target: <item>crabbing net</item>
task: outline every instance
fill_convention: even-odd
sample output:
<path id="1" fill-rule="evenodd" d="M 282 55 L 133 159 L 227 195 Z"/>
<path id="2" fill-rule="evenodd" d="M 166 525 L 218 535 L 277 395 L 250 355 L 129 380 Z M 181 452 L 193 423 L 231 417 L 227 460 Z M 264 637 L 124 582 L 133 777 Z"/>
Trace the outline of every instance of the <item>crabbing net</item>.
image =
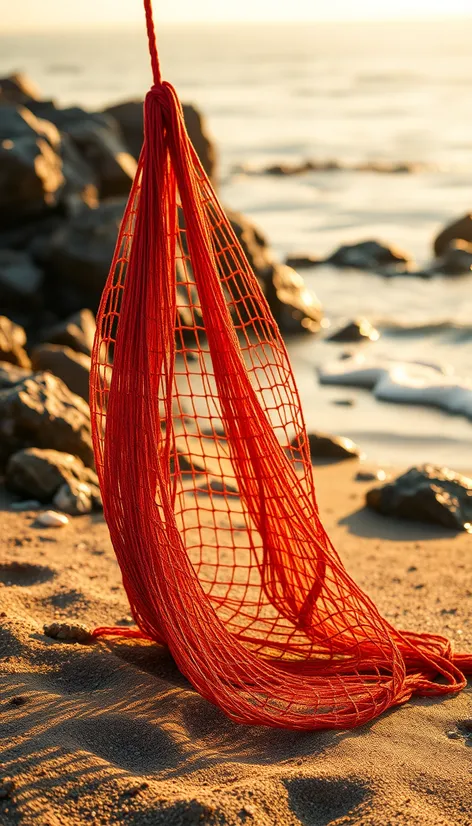
<path id="1" fill-rule="evenodd" d="M 302 729 L 354 727 L 416 694 L 441 694 L 460 690 L 465 684 L 463 670 L 472 666 L 471 657 L 453 656 L 449 642 L 441 637 L 399 632 L 382 618 L 372 602 L 351 579 L 322 527 L 316 502 L 309 448 L 298 394 L 285 346 L 261 289 L 189 141 L 175 89 L 161 80 L 150 2 L 144 1 L 155 84 L 146 97 L 144 144 L 98 314 L 91 380 L 91 405 L 95 453 L 105 513 L 137 629 L 98 628 L 94 634 L 140 637 L 167 644 L 181 670 L 201 694 L 236 721 Z"/>

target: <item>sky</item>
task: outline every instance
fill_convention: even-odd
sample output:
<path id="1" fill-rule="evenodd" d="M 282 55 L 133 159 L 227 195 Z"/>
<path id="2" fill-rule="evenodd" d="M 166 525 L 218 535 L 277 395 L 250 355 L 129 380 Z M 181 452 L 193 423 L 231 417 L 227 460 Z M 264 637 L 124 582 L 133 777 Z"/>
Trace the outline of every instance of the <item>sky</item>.
<path id="1" fill-rule="evenodd" d="M 239 0 L 235 3 L 230 0 L 154 0 L 154 6 L 156 22 L 238 21 L 268 21 L 365 20 L 467 16 L 472 15 L 472 0 Z M 142 22 L 142 0 L 14 0 L 10 2 L 4 1 L 2 12 L 2 30 L 62 28 L 72 26 L 94 26 L 106 23 L 127 24 Z"/>

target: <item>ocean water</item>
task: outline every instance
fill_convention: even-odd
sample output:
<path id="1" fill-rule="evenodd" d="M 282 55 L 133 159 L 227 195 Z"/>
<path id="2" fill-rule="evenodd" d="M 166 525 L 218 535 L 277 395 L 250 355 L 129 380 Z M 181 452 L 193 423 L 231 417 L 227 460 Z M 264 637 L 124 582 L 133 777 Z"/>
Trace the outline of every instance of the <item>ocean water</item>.
<path id="1" fill-rule="evenodd" d="M 324 255 L 343 243 L 377 236 L 405 248 L 423 267 L 430 257 L 433 236 L 446 222 L 472 209 L 472 19 L 447 23 L 339 24 L 264 26 L 163 26 L 158 32 L 164 76 L 176 86 L 183 100 L 196 103 L 205 113 L 220 154 L 220 193 L 225 203 L 253 217 L 266 232 L 279 256 L 304 250 Z M 472 276 L 426 281 L 409 277 L 386 280 L 372 274 L 321 267 L 305 273 L 308 284 L 319 294 L 331 328 L 361 314 L 380 326 L 381 339 L 362 348 L 370 356 L 437 363 L 464 380 L 472 381 Z M 457 468 L 472 469 L 472 421 L 426 407 L 379 402 L 366 390 L 319 386 L 316 368 L 336 359 L 345 347 L 306 336 L 289 343 L 309 426 L 350 436 L 358 441 L 370 460 L 387 463 L 442 462 Z M 95 108 L 130 97 L 141 97 L 151 83 L 144 29 L 111 29 L 102 31 L 0 36 L 0 72 L 24 69 L 36 80 L 46 97 Z M 296 177 L 278 178 L 235 171 L 241 164 L 259 167 L 275 162 L 294 162 L 303 158 L 334 159 L 350 165 L 367 161 L 422 162 L 425 172 L 389 174 L 351 171 L 315 172 Z M 335 401 L 348 398 L 355 403 L 350 407 L 336 406 Z"/>

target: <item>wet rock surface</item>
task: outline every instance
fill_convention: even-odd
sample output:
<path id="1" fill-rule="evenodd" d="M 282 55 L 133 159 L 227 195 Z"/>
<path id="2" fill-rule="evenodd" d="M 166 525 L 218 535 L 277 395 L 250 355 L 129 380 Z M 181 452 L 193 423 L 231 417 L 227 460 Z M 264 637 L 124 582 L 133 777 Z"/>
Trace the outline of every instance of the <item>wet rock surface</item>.
<path id="1" fill-rule="evenodd" d="M 23 368 L 28 368 L 32 365 L 25 349 L 26 339 L 26 335 L 25 331 L 21 326 L 14 323 L 8 318 L 4 316 L 0 316 L 0 361 L 13 364 Z"/>
<path id="2" fill-rule="evenodd" d="M 381 487 L 370 490 L 366 496 L 366 504 L 371 508 L 387 516 L 393 516 L 436 524 L 458 531 L 467 531 L 472 533 L 472 479 L 443 467 L 428 465 L 412 468 L 393 481 Z"/>
<path id="3" fill-rule="evenodd" d="M 42 344 L 33 349 L 31 356 L 33 369 L 37 371 L 49 371 L 62 380 L 72 392 L 80 396 L 87 402 L 89 398 L 89 387 L 91 360 L 89 356 L 75 351 L 69 347 L 52 344 Z"/>
<path id="4" fill-rule="evenodd" d="M 343 268 L 351 268 L 371 270 L 377 270 L 380 268 L 411 264 L 412 260 L 409 254 L 393 245 L 376 240 L 369 240 L 352 244 L 347 244 L 340 247 L 326 260 L 326 263 Z"/>
<path id="5" fill-rule="evenodd" d="M 89 512 L 93 506 L 101 503 L 98 485 L 98 480 L 95 471 L 85 465 L 77 456 L 51 449 L 28 448 L 11 455 L 6 467 L 5 480 L 7 488 L 14 493 L 46 503 L 53 502 L 59 509 L 68 513 Z M 90 500 L 90 506 L 80 511 L 74 503 L 78 495 L 80 501 L 81 496 Z M 72 501 L 70 491 L 75 495 Z"/>
<path id="6" fill-rule="evenodd" d="M 468 243 L 472 243 L 472 213 L 469 213 L 447 225 L 438 235 L 434 241 L 433 247 L 435 256 L 440 257 L 446 253 L 451 242 L 458 240 L 464 241 Z"/>
<path id="7" fill-rule="evenodd" d="M 321 305 L 314 293 L 306 287 L 303 277 L 289 266 L 277 262 L 265 236 L 257 226 L 248 218 L 232 210 L 227 210 L 227 215 L 234 231 L 267 299 L 272 313 L 282 333 L 289 334 L 305 331 L 314 332 L 319 330 L 323 315 Z M 231 271 L 223 261 L 222 268 L 224 274 L 228 275 Z"/>
<path id="8" fill-rule="evenodd" d="M 91 436 L 90 414 L 88 406 L 82 398 L 71 392 L 61 380 L 47 372 L 34 374 L 8 389 L 0 391 L 0 458 L 4 461 L 14 453 L 23 448 L 33 446 L 63 451 L 80 457 L 86 466 L 93 467 L 93 454 Z"/>
<path id="9" fill-rule="evenodd" d="M 340 460 L 358 458 L 360 457 L 360 451 L 356 444 L 351 440 L 345 437 L 316 432 L 311 432 L 307 434 L 310 454 L 312 461 L 325 460 Z M 300 437 L 295 437 L 290 445 L 296 449 L 300 449 L 301 445 L 301 441 Z"/>
<path id="10" fill-rule="evenodd" d="M 30 376 L 33 372 L 28 368 L 20 367 L 5 361 L 0 361 L 0 390 L 12 387 Z"/>
<path id="11" fill-rule="evenodd" d="M 366 340 L 375 341 L 379 339 L 380 334 L 367 319 L 358 319 L 351 322 L 328 337 L 327 341 L 338 342 L 342 342 L 346 343 L 351 342 L 356 342 Z"/>
<path id="12" fill-rule="evenodd" d="M 43 342 L 68 347 L 77 353 L 81 353 L 90 356 L 92 352 L 96 327 L 94 315 L 90 310 L 85 308 L 80 310 L 71 316 L 43 330 L 41 338 Z"/>

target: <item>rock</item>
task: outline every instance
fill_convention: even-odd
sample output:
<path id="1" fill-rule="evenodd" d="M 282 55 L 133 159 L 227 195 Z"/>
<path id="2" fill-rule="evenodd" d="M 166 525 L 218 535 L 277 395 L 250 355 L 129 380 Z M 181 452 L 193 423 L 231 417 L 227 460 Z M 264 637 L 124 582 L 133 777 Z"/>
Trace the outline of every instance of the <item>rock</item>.
<path id="1" fill-rule="evenodd" d="M 385 481 L 387 475 L 385 471 L 381 469 L 375 470 L 359 470 L 355 476 L 355 480 L 360 482 L 375 481 Z"/>
<path id="2" fill-rule="evenodd" d="M 190 138 L 204 170 L 212 182 L 216 185 L 217 179 L 217 156 L 215 144 L 209 135 L 206 121 L 202 114 L 196 107 L 191 104 L 183 104 L 183 111 L 186 128 Z"/>
<path id="3" fill-rule="evenodd" d="M 407 253 L 392 245 L 374 240 L 366 241 L 342 246 L 325 261 L 337 267 L 356 268 L 370 270 L 375 270 L 379 268 L 400 265 L 411 264 L 412 260 Z"/>
<path id="4" fill-rule="evenodd" d="M 281 332 L 289 334 L 304 331 L 317 332 L 320 328 L 323 315 L 321 305 L 312 291 L 308 290 L 302 277 L 296 271 L 285 265 L 275 265 L 272 280 L 266 287 L 265 294 L 274 318 L 278 325 Z"/>
<path id="5" fill-rule="evenodd" d="M 281 332 L 286 333 L 309 331 L 313 332 L 319 329 L 322 317 L 321 305 L 312 291 L 308 290 L 302 277 L 289 267 L 278 263 L 264 235 L 255 224 L 243 215 L 231 210 L 226 210 L 227 217 L 260 284 Z M 231 265 L 222 260 L 222 271 L 225 276 L 231 273 Z"/>
<path id="6" fill-rule="evenodd" d="M 443 467 L 425 465 L 418 467 L 413 467 L 393 481 L 379 488 L 374 488 L 367 493 L 366 504 L 371 508 L 385 515 L 434 523 L 459 531 L 466 531 L 472 534 L 472 479 Z"/>
<path id="7" fill-rule="evenodd" d="M 88 495 L 93 503 L 100 504 L 100 496 L 97 476 L 91 468 L 85 467 L 81 459 L 71 454 L 49 449 L 28 448 L 17 452 L 11 456 L 6 467 L 5 480 L 6 487 L 12 492 L 33 497 L 43 503 L 51 502 L 58 492 L 66 485 L 70 486 L 72 491 L 79 485 L 84 485 L 88 490 L 81 491 Z M 67 512 L 72 512 L 55 501 L 54 505 Z M 62 501 L 65 501 L 64 496 L 67 492 L 63 490 Z"/>
<path id="8" fill-rule="evenodd" d="M 0 362 L 0 390 L 12 387 L 31 375 L 32 371 L 30 369 L 17 366 L 8 362 Z"/>
<path id="9" fill-rule="evenodd" d="M 472 271 L 472 244 L 462 240 L 456 240 L 450 242 L 442 257 L 435 262 L 434 269 L 437 272 L 450 275 L 460 275 Z"/>
<path id="10" fill-rule="evenodd" d="M 24 348 L 26 341 L 26 335 L 23 328 L 4 316 L 0 316 L 0 361 L 4 362 L 8 362 L 23 368 L 29 368 L 31 364 L 30 360 Z"/>
<path id="11" fill-rule="evenodd" d="M 113 256 L 119 228 L 126 203 L 126 199 L 115 199 L 102 204 L 96 209 L 90 209 L 85 206 L 53 235 L 48 255 L 47 267 L 50 274 L 55 277 L 58 284 L 67 279 L 64 289 L 70 301 L 68 312 L 78 311 L 85 304 L 95 308 L 98 304 L 108 273 Z M 75 295 L 70 299 L 70 285 L 77 288 Z"/>
<path id="12" fill-rule="evenodd" d="M 216 151 L 214 143 L 208 134 L 207 125 L 201 113 L 192 104 L 183 104 L 183 113 L 188 134 L 205 171 L 214 184 L 216 183 L 217 165 Z M 131 100 L 107 108 L 104 113 L 110 115 L 118 122 L 128 149 L 135 159 L 139 158 L 143 140 L 143 102 L 138 100 Z"/>
<path id="13" fill-rule="evenodd" d="M 0 306 L 5 309 L 12 309 L 29 307 L 33 308 L 41 303 L 40 291 L 43 278 L 42 273 L 27 253 L 9 249 L 0 249 Z"/>
<path id="14" fill-rule="evenodd" d="M 461 218 L 446 226 L 439 234 L 434 241 L 434 253 L 437 258 L 445 254 L 449 246 L 452 241 L 461 240 L 472 244 L 472 212 L 465 215 Z"/>
<path id="15" fill-rule="evenodd" d="M 355 342 L 365 340 L 375 341 L 379 339 L 380 335 L 378 331 L 374 328 L 370 322 L 366 319 L 361 318 L 351 322 L 328 337 L 326 341 L 339 342 Z"/>
<path id="16" fill-rule="evenodd" d="M 320 433 L 315 432 L 307 434 L 311 459 L 315 461 L 319 459 L 351 459 L 360 457 L 360 451 L 353 441 L 347 438 Z M 292 448 L 299 450 L 302 446 L 300 437 L 295 437 L 290 444 Z"/>
<path id="17" fill-rule="evenodd" d="M 65 182 L 60 154 L 61 141 L 59 133 L 53 124 L 38 119 L 28 110 L 21 106 L 0 106 L 0 219 L 5 226 L 54 208 L 58 205 Z"/>
<path id="18" fill-rule="evenodd" d="M 43 331 L 42 338 L 44 342 L 68 347 L 76 352 L 91 356 L 92 351 L 96 327 L 94 315 L 89 309 L 82 309 L 65 320 Z"/>
<path id="19" fill-rule="evenodd" d="M 101 113 L 90 113 L 78 107 L 52 111 L 50 118 L 62 132 L 69 136 L 81 155 L 93 170 L 97 179 L 100 197 L 104 198 L 124 195 L 128 196 L 137 167 L 136 160 L 128 151 L 122 139 L 118 125 L 111 116 Z"/>
<path id="20" fill-rule="evenodd" d="M 91 641 L 93 637 L 89 630 L 83 626 L 66 623 L 53 623 L 44 626 L 44 634 L 50 638 L 55 639 L 72 642 L 86 643 Z"/>
<path id="21" fill-rule="evenodd" d="M 43 344 L 34 348 L 31 355 L 33 369 L 39 371 L 48 370 L 63 381 L 70 390 L 80 396 L 88 403 L 89 397 L 89 384 L 91 364 L 90 356 L 76 352 L 68 347 L 51 344 Z"/>
<path id="22" fill-rule="evenodd" d="M 95 505 L 101 504 L 101 498 L 99 493 L 98 486 L 94 488 L 89 484 L 85 482 L 79 482 L 74 479 L 60 487 L 54 496 L 53 501 L 54 506 L 66 513 L 73 516 L 89 513 L 93 510 Z"/>
<path id="23" fill-rule="evenodd" d="M 42 512 L 38 515 L 35 521 L 36 526 L 43 527 L 53 527 L 57 528 L 65 526 L 69 523 L 68 517 L 64 514 L 56 512 L 52 510 L 47 510 L 49 511 Z"/>
<path id="24" fill-rule="evenodd" d="M 40 96 L 40 91 L 34 82 L 25 73 L 15 73 L 11 75 L 0 79 L 0 103 L 23 104 L 31 100 L 39 100 Z"/>
<path id="25" fill-rule="evenodd" d="M 297 269 L 308 268 L 319 265 L 323 261 L 320 258 L 311 254 L 297 254 L 286 258 L 285 264 L 290 267 Z"/>
<path id="26" fill-rule="evenodd" d="M 83 399 L 71 392 L 62 381 L 48 372 L 34 374 L 10 389 L 0 390 L 0 458 L 5 459 L 22 448 L 33 446 L 67 452 L 80 457 L 87 467 L 93 467 L 93 454 L 89 408 Z"/>

